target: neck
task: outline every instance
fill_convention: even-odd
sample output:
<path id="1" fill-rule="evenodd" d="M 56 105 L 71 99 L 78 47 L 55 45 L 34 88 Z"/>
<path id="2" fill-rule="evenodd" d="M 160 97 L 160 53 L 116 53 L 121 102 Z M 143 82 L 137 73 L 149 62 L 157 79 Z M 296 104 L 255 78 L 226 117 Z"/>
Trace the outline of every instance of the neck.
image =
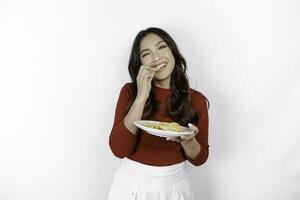
<path id="1" fill-rule="evenodd" d="M 153 81 L 155 85 L 156 86 L 161 88 L 170 89 L 170 78 L 163 80 L 153 80 Z"/>

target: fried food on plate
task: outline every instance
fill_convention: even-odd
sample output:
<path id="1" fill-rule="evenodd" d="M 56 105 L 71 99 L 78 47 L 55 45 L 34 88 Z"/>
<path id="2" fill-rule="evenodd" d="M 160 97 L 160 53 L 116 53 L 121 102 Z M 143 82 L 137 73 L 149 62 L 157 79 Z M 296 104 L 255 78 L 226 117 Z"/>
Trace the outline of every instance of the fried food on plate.
<path id="1" fill-rule="evenodd" d="M 143 125 L 150 128 L 161 130 L 172 131 L 180 132 L 183 131 L 184 127 L 180 126 L 178 123 L 174 122 L 169 122 L 171 123 L 165 122 L 159 122 L 157 123 L 147 122 Z"/>

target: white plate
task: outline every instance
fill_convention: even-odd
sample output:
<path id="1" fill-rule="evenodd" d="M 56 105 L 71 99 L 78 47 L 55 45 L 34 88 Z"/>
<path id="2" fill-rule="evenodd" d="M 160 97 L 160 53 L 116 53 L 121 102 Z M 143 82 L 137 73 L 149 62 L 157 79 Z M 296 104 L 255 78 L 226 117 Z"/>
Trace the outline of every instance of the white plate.
<path id="1" fill-rule="evenodd" d="M 181 132 L 172 131 L 162 130 L 154 129 L 143 125 L 146 123 L 150 123 L 148 122 L 155 123 L 159 123 L 159 121 L 145 120 L 138 120 L 133 123 L 139 128 L 149 133 L 150 134 L 161 137 L 171 137 L 169 138 L 176 137 L 186 135 L 190 135 L 194 133 L 194 131 L 192 129 L 188 128 L 184 127 L 186 128 Z"/>

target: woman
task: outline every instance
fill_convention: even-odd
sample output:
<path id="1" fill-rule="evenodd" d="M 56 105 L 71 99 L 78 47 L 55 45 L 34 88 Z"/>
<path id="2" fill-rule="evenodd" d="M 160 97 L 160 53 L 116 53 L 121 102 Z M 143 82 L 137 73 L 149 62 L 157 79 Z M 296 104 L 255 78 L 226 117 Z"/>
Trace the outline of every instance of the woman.
<path id="1" fill-rule="evenodd" d="M 186 160 L 196 166 L 200 166 L 207 160 L 209 151 L 208 138 L 208 111 L 209 102 L 203 94 L 190 88 L 186 73 L 186 61 L 179 51 L 172 37 L 162 29 L 151 27 L 138 33 L 133 44 L 128 67 L 132 82 L 124 85 L 120 92 L 116 108 L 114 122 L 109 141 L 110 147 L 114 155 L 123 159 L 121 164 L 114 176 L 108 200 L 127 200 L 131 199 L 144 200 L 189 200 L 194 199 L 189 179 L 185 170 Z M 182 136 L 175 139 L 154 136 L 137 128 L 132 122 L 143 119 L 167 122 L 176 122 L 183 126 L 189 127 L 194 130 L 194 134 L 189 136 Z"/>

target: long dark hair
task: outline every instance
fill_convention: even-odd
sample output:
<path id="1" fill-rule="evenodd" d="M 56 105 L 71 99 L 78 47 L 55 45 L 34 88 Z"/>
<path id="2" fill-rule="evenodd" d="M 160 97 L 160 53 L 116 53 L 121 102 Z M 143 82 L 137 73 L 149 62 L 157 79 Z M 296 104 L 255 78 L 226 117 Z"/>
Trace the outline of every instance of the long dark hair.
<path id="1" fill-rule="evenodd" d="M 191 101 L 190 92 L 189 82 L 186 73 L 186 62 L 184 58 L 180 53 L 175 42 L 169 34 L 163 30 L 159 28 L 155 27 L 151 27 L 146 29 L 139 32 L 134 40 L 129 61 L 128 68 L 130 76 L 132 81 L 131 88 L 131 104 L 127 106 L 126 113 L 128 112 L 137 94 L 137 83 L 136 78 L 138 74 L 141 64 L 140 57 L 140 43 L 145 36 L 150 33 L 154 33 L 160 37 L 166 42 L 172 53 L 175 59 L 175 66 L 171 75 L 171 81 L 170 86 L 172 90 L 172 93 L 166 102 L 167 106 L 167 113 L 170 118 L 174 121 L 186 127 L 188 123 L 197 124 L 200 117 L 193 106 Z M 143 113 L 143 118 L 147 119 L 152 117 L 158 109 L 158 103 L 155 98 L 154 93 L 152 88 L 150 93 L 145 105 Z M 207 98 L 201 93 L 195 90 L 194 91 L 204 96 L 207 102 L 209 108 L 209 102 Z"/>

